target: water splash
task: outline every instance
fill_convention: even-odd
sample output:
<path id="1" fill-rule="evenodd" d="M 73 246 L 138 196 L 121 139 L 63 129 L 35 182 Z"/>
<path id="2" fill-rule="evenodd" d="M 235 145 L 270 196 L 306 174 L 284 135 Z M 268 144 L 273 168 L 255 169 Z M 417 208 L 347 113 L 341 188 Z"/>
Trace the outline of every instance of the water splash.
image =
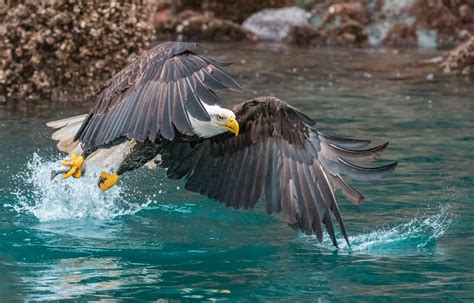
<path id="1" fill-rule="evenodd" d="M 434 215 L 428 215 L 418 214 L 415 219 L 405 223 L 402 223 L 384 228 L 365 234 L 361 234 L 349 237 L 350 247 L 341 236 L 338 240 L 338 252 L 361 253 L 380 255 L 398 254 L 402 251 L 404 254 L 417 253 L 432 248 L 436 246 L 436 242 L 446 231 L 453 222 L 453 217 L 450 204 L 439 207 Z M 328 235 L 325 235 L 323 242 L 317 245 L 328 249 L 334 249 Z M 301 235 L 301 238 L 308 244 L 314 245 L 316 240 L 314 236 L 309 236 Z"/>
<path id="2" fill-rule="evenodd" d="M 32 214 L 41 222 L 79 218 L 87 218 L 110 219 L 118 216 L 136 213 L 152 202 L 149 198 L 145 202 L 133 203 L 127 201 L 127 196 L 118 184 L 105 193 L 98 189 L 97 184 L 100 168 L 89 166 L 86 174 L 80 179 L 69 178 L 63 181 L 59 176 L 51 181 L 50 174 L 52 169 L 57 167 L 59 159 L 47 160 L 35 153 L 28 163 L 25 171 L 20 173 L 14 177 L 17 190 L 11 194 L 17 196 L 17 203 L 5 206 L 13 208 L 16 212 Z"/>

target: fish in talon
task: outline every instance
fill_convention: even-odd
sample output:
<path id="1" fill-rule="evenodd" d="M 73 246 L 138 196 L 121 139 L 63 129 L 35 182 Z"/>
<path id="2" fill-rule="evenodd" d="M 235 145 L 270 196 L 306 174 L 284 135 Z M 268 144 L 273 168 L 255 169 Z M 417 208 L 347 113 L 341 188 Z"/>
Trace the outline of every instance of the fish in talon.
<path id="1" fill-rule="evenodd" d="M 66 173 L 67 172 L 70 170 L 70 167 L 65 166 L 61 166 L 61 167 L 54 169 L 51 172 L 51 180 L 53 180 L 57 175 Z"/>
<path id="2" fill-rule="evenodd" d="M 61 165 L 61 166 L 52 170 L 51 171 L 51 180 L 53 180 L 58 175 L 63 174 L 63 179 L 65 179 L 64 175 L 69 172 L 71 171 L 71 167 L 63 165 Z M 85 174 L 86 170 L 86 167 L 83 163 L 81 170 L 81 176 Z M 77 174 L 77 171 L 76 172 Z"/>

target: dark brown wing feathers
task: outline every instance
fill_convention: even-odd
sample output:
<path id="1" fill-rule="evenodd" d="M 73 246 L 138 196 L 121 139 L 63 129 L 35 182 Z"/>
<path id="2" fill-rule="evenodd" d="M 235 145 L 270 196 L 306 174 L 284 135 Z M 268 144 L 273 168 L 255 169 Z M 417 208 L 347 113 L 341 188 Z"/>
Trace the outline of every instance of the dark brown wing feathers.
<path id="1" fill-rule="evenodd" d="M 185 189 L 202 194 L 236 208 L 252 208 L 259 199 L 264 197 L 267 213 L 278 213 L 291 227 L 299 229 L 308 234 L 314 233 L 321 242 L 323 235 L 323 224 L 334 245 L 337 245 L 335 231 L 332 218 L 335 218 L 343 237 L 348 241 L 347 233 L 334 194 L 335 189 L 341 189 L 343 193 L 352 203 L 359 204 L 364 197 L 345 182 L 340 175 L 347 175 L 356 179 L 371 180 L 385 176 L 395 168 L 396 163 L 376 168 L 367 168 L 352 164 L 346 159 L 368 161 L 373 160 L 386 148 L 387 144 L 369 149 L 361 149 L 371 141 L 333 137 L 321 133 L 311 127 L 314 121 L 277 98 L 271 97 L 261 97 L 240 104 L 233 108 L 240 126 L 240 133 L 238 137 L 227 133 L 191 144 L 178 139 L 164 147 L 162 153 L 162 166 L 166 168 L 168 177 L 175 179 L 186 177 Z"/>
<path id="2" fill-rule="evenodd" d="M 123 136 L 140 141 L 147 139 L 154 141 L 158 135 L 170 140 L 175 137 L 175 129 L 185 135 L 194 135 L 187 113 L 188 112 L 194 117 L 204 121 L 210 119 L 201 102 L 211 105 L 221 103 L 214 90 L 223 89 L 240 90 L 240 86 L 220 69 L 227 64 L 198 55 L 191 51 L 198 46 L 194 43 L 166 42 L 155 47 L 135 59 L 121 71 L 109 80 L 97 96 L 97 100 L 74 139 L 93 147 L 108 143 L 119 137 Z"/>

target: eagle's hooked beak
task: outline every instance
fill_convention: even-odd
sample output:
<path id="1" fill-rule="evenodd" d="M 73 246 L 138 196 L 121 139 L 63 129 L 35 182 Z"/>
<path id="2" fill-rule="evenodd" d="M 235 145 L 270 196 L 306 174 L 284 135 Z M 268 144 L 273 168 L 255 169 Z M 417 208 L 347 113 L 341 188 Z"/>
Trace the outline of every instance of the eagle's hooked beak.
<path id="1" fill-rule="evenodd" d="M 229 118 L 227 122 L 224 126 L 225 126 L 227 130 L 233 133 L 237 136 L 239 132 L 239 125 L 235 118 Z"/>

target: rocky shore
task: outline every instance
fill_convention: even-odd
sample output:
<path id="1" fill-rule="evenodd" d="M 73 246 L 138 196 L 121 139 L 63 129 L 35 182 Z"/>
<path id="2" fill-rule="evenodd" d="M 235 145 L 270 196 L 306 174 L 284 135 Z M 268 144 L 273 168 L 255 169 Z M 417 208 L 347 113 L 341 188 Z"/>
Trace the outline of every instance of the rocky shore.
<path id="1" fill-rule="evenodd" d="M 155 41 L 153 29 L 149 21 L 146 7 L 140 4 L 140 1 L 130 1 L 126 3 L 120 1 L 94 2 L 69 0 L 43 1 L 27 0 L 20 4 L 5 5 L 0 8 L 0 15 L 4 21 L 0 24 L 1 45 L 0 50 L 0 102 L 18 99 L 49 99 L 73 101 L 86 100 L 98 90 L 105 80 L 114 74 L 134 56 L 150 46 L 151 41 Z"/>
<path id="2" fill-rule="evenodd" d="M 474 37 L 471 37 L 469 40 L 460 45 L 449 53 L 441 63 L 441 67 L 445 73 L 452 73 L 465 75 L 474 77 Z"/>
<path id="3" fill-rule="evenodd" d="M 273 41 L 305 47 L 320 47 L 329 46 L 358 48 L 377 47 L 400 49 L 412 48 L 452 50 L 442 58 L 439 67 L 442 72 L 473 76 L 474 72 L 474 1 L 412 0 L 360 0 L 340 1 L 294 0 L 234 1 L 230 4 L 215 0 L 196 1 L 186 0 L 102 1 L 93 3 L 85 1 L 71 0 L 35 1 L 27 0 L 19 4 L 15 2 L 0 3 L 0 33 L 2 40 L 0 47 L 0 102 L 18 99 L 88 100 L 99 88 L 101 84 L 136 55 L 159 40 L 233 42 L 245 40 L 250 43 L 260 41 Z"/>

